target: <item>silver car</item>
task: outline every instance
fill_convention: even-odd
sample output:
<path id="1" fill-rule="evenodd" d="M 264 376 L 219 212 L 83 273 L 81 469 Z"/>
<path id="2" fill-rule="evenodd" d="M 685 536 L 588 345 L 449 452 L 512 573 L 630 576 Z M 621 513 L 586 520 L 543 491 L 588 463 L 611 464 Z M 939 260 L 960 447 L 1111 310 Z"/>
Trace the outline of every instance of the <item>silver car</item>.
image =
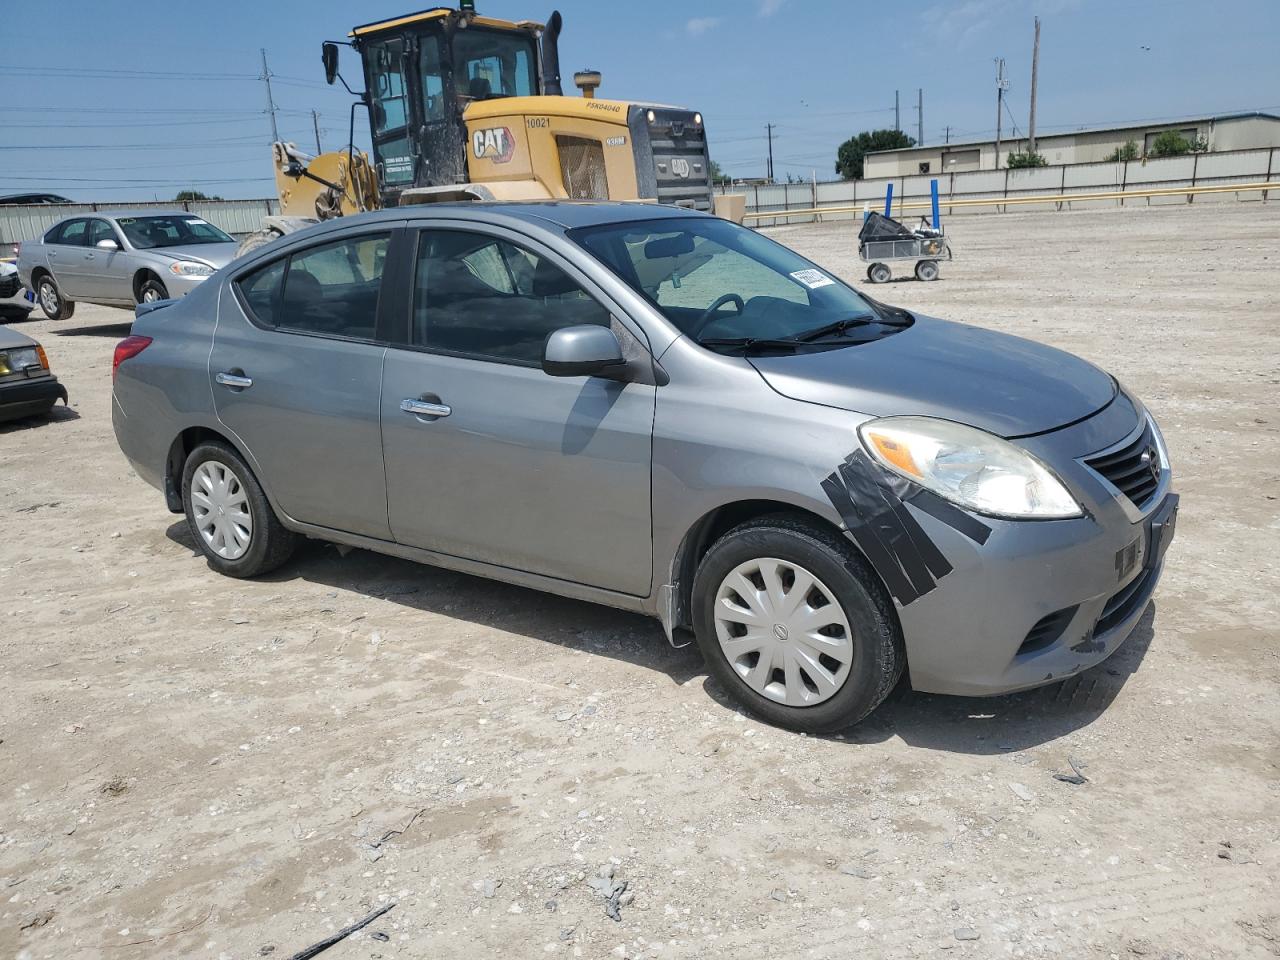
<path id="1" fill-rule="evenodd" d="M 877 706 L 906 670 L 919 691 L 991 695 L 1057 681 L 1103 661 L 1135 627 L 1156 587 L 1178 511 L 1165 444 L 1153 419 L 1111 376 L 1078 358 L 1036 343 L 881 305 L 772 239 L 718 218 L 663 206 L 602 203 L 471 204 L 392 209 L 307 229 L 248 256 L 178 304 L 145 305 L 118 352 L 113 411 L 117 442 L 140 476 L 163 492 L 217 572 L 248 577 L 284 564 L 300 535 L 352 545 L 654 615 L 677 646 L 695 638 L 714 676 L 747 708 L 773 722 L 808 732 L 846 728 Z"/>
<path id="2" fill-rule="evenodd" d="M 30 291 L 22 285 L 16 265 L 5 261 L 0 261 L 0 322 L 26 320 L 34 306 L 34 299 Z"/>
<path id="3" fill-rule="evenodd" d="M 73 216 L 54 225 L 38 240 L 21 242 L 17 263 L 23 284 L 34 292 L 41 309 L 50 320 L 70 318 L 78 301 L 121 307 L 184 296 L 236 256 L 238 244 L 231 236 L 199 217 L 184 211 L 148 211 Z"/>

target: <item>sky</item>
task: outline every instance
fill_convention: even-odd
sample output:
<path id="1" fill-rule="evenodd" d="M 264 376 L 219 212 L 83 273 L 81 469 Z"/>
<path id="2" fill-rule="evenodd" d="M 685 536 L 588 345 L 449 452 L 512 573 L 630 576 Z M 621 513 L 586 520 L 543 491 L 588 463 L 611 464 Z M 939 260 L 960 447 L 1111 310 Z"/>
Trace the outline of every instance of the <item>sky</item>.
<path id="1" fill-rule="evenodd" d="M 832 179 L 838 143 L 862 130 L 894 126 L 894 89 L 901 91 L 900 127 L 915 137 L 917 89 L 924 90 L 924 143 L 991 137 L 995 127 L 995 57 L 1005 57 L 1009 82 L 1004 130 L 1026 132 L 1034 15 L 1042 18 L 1037 129 L 1045 133 L 1135 121 L 1256 110 L 1280 113 L 1280 0 L 976 0 L 907 3 L 860 0 L 656 0 L 626 3 L 559 0 L 565 24 L 560 45 L 563 76 L 588 67 L 603 71 L 601 96 L 681 105 L 704 113 L 713 158 L 733 177 L 763 176 L 767 153 L 766 124 L 773 123 L 776 177 Z M 268 52 L 281 136 L 310 151 L 316 146 L 310 110 L 318 111 L 323 146 L 331 150 L 346 144 L 350 95 L 323 82 L 320 42 L 344 39 L 351 26 L 428 7 L 424 0 L 231 0 L 195 5 L 149 0 L 38 0 L 42 21 L 58 23 L 58 43 L 5 43 L 0 68 L 0 193 L 42 189 L 80 200 L 168 199 L 184 187 L 235 199 L 274 194 L 260 48 Z M 547 19 L 554 0 L 477 0 L 478 12 L 511 19 Z M 11 23 L 37 0 L 0 0 L 0 20 Z M 343 70 L 355 87 L 360 73 L 354 53 L 344 48 Z M 367 115 L 356 112 L 357 146 L 368 146 Z"/>

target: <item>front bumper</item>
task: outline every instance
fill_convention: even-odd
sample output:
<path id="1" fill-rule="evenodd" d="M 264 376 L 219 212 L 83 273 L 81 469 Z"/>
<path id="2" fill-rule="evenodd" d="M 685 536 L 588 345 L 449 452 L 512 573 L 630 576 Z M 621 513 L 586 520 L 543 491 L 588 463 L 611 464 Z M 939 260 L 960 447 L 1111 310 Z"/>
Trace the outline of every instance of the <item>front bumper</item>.
<path id="1" fill-rule="evenodd" d="M 1081 450 L 1097 450 L 1097 424 L 1086 424 L 1023 442 L 1047 463 L 1073 465 L 1060 473 L 1087 508 L 1085 517 L 1050 521 L 1005 521 L 982 518 L 992 531 L 985 543 L 977 543 L 908 503 L 919 523 L 954 568 L 932 590 L 899 608 L 912 686 L 919 691 L 970 696 L 998 695 L 1059 681 L 1104 661 L 1127 639 L 1144 614 L 1163 571 L 1163 561 L 1175 527 L 1179 496 L 1171 491 L 1167 463 L 1159 490 L 1140 511 L 1110 488 L 1078 459 Z"/>
<path id="2" fill-rule="evenodd" d="M 66 403 L 68 399 L 66 388 L 51 375 L 41 377 L 0 383 L 0 419 L 10 420 L 42 412 L 59 399 Z"/>

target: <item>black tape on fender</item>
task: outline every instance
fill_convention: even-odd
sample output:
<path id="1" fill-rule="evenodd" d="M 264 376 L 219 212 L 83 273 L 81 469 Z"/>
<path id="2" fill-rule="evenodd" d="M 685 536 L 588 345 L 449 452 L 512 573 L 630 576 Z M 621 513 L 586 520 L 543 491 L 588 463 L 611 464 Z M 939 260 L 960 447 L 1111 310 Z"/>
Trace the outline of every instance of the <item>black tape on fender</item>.
<path id="1" fill-rule="evenodd" d="M 916 484 L 879 467 L 861 451 L 855 451 L 822 482 L 822 487 L 846 524 L 849 534 L 881 575 L 893 596 L 905 606 L 934 589 L 938 581 L 954 568 L 903 504 L 907 501 L 979 543 L 985 543 L 991 532 L 989 527 Z"/>

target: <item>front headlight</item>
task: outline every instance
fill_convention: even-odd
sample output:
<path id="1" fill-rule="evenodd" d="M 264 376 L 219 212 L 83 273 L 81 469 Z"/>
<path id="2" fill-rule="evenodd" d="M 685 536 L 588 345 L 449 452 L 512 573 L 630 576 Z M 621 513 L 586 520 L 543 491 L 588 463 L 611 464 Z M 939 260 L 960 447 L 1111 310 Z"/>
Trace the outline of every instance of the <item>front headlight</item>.
<path id="1" fill-rule="evenodd" d="M 1082 516 L 1082 508 L 1057 477 L 1027 451 L 993 434 L 954 422 L 925 417 L 906 416 L 867 421 L 858 430 L 865 449 L 878 463 L 955 503 L 979 513 L 1012 519 L 1056 519 Z"/>
<path id="2" fill-rule="evenodd" d="M 40 367 L 48 365 L 42 363 L 41 355 L 36 347 L 13 349 L 6 352 L 0 352 L 0 376 L 21 373 L 31 367 Z"/>
<path id="3" fill-rule="evenodd" d="M 190 261 L 178 261 L 170 265 L 169 270 L 176 275 L 187 277 L 205 277 L 210 276 L 215 272 L 214 268 L 206 264 Z"/>

